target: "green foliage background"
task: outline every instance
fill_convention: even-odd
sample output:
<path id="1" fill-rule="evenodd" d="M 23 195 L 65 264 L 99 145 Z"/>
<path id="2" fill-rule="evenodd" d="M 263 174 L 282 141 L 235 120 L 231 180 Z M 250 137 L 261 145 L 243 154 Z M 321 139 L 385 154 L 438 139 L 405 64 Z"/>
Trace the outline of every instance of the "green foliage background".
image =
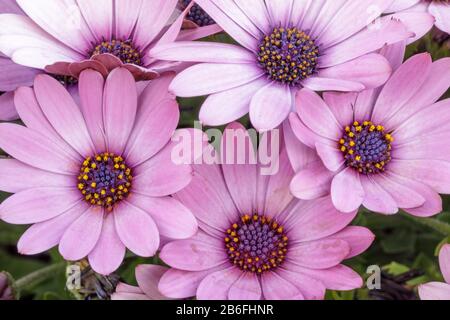
<path id="1" fill-rule="evenodd" d="M 402 214 L 388 217 L 364 211 L 360 212 L 354 224 L 368 227 L 375 233 L 377 237 L 372 247 L 364 254 L 348 262 L 357 272 L 366 277 L 366 268 L 370 265 L 379 265 L 387 272 L 395 275 L 414 269 L 422 271 L 423 275 L 407 283 L 410 289 L 414 290 L 417 284 L 433 280 L 442 281 L 437 260 L 437 254 L 439 246 L 446 242 L 450 242 L 450 196 L 444 196 L 444 212 L 433 219 L 415 219 Z M 4 270 L 9 272 L 15 279 L 19 279 L 43 268 L 56 264 L 65 264 L 55 248 L 47 253 L 36 256 L 22 256 L 17 253 L 16 243 L 26 227 L 8 225 L 0 221 L 0 271 Z M 65 280 L 64 266 L 52 272 L 51 276 L 21 292 L 21 299 L 75 299 L 76 297 L 65 289 Z M 423 52 L 430 52 L 434 60 L 450 56 L 450 40 L 443 44 L 431 34 L 407 48 L 407 57 Z M 198 117 L 199 108 L 204 98 L 180 99 L 180 106 L 182 113 L 180 127 L 190 127 Z M 144 263 L 160 263 L 157 258 L 147 259 L 137 258 L 129 254 L 118 272 L 122 281 L 135 285 L 134 269 L 137 264 Z M 328 292 L 326 298 L 338 300 L 359 299 L 370 299 L 368 289 L 361 289 L 349 292 Z M 216 35 L 212 41 L 231 42 L 225 35 Z M 248 126 L 248 118 L 244 118 L 240 121 Z M 1 201 L 9 195 L 0 194 Z M 443 98 L 450 98 L 450 92 Z"/>

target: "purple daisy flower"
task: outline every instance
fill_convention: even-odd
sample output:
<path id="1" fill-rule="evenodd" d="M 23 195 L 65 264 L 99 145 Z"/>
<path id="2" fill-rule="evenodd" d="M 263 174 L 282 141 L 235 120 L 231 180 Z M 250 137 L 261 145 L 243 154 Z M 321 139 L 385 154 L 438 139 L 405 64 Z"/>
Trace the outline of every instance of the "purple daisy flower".
<path id="1" fill-rule="evenodd" d="M 249 113 L 253 125 L 260 131 L 273 129 L 287 118 L 293 107 L 295 93 L 303 87 L 318 91 L 359 91 L 380 86 L 388 79 L 392 69 L 385 58 L 373 52 L 388 44 L 399 42 L 415 35 L 403 23 L 389 17 L 380 18 L 376 23 L 371 23 L 392 4 L 392 0 L 362 0 L 358 1 L 336 0 L 297 1 L 291 0 L 277 1 L 271 0 L 198 0 L 197 2 L 240 46 L 229 44 L 205 42 L 177 42 L 155 46 L 149 53 L 160 60 L 195 62 L 201 63 L 184 70 L 176 77 L 170 88 L 177 96 L 186 97 L 210 95 L 203 105 L 200 114 L 200 120 L 207 125 L 222 125 L 238 119 Z"/>
<path id="2" fill-rule="evenodd" d="M 394 45 L 383 50 L 396 70 L 383 88 L 355 93 L 325 93 L 322 98 L 310 90 L 304 89 L 297 94 L 297 112 L 290 115 L 290 123 L 293 132 L 298 139 L 317 152 L 321 160 L 313 163 L 308 167 L 299 170 L 291 185 L 291 190 L 296 197 L 303 199 L 314 199 L 331 193 L 332 200 L 337 209 L 350 213 L 361 205 L 373 211 L 386 214 L 395 214 L 400 208 L 416 216 L 429 216 L 442 212 L 442 201 L 439 193 L 450 194 L 450 149 L 448 145 L 449 133 L 446 127 L 450 114 L 450 98 L 437 102 L 450 86 L 450 57 L 433 62 L 427 53 L 414 56 L 402 64 L 405 51 L 405 45 Z M 292 154 L 296 153 L 296 147 L 287 144 Z"/>
<path id="3" fill-rule="evenodd" d="M 0 190 L 13 194 L 0 205 L 0 219 L 11 224 L 33 224 L 19 240 L 18 249 L 21 254 L 38 254 L 59 244 L 59 251 L 66 260 L 75 261 L 87 257 L 93 269 L 98 273 L 109 274 L 120 266 L 127 248 L 139 256 L 149 257 L 155 254 L 160 244 L 160 236 L 177 239 L 190 237 L 197 232 L 197 222 L 190 211 L 170 195 L 182 189 L 192 180 L 190 165 L 176 165 L 171 160 L 172 144 L 171 139 L 178 125 L 179 111 L 175 97 L 168 92 L 168 86 L 174 75 L 164 75 L 150 83 L 139 97 L 133 75 L 126 68 L 117 68 L 110 73 L 106 80 L 96 71 L 88 70 L 81 72 L 79 84 L 80 104 L 76 103 L 66 89 L 55 79 L 47 75 L 37 75 L 33 88 L 22 87 L 16 91 L 15 102 L 18 113 L 26 126 L 7 123 L 0 124 L 0 147 L 12 157 L 0 160 Z"/>
<path id="4" fill-rule="evenodd" d="M 228 300 L 259 299 L 323 299 L 326 288 L 338 290 L 350 290 L 362 286 L 362 278 L 351 269 L 340 263 L 344 260 L 364 252 L 374 240 L 374 236 L 367 228 L 348 226 L 357 213 L 345 214 L 337 211 L 333 206 L 329 197 L 308 201 L 297 200 L 289 193 L 289 184 L 294 174 L 283 147 L 277 159 L 279 170 L 274 169 L 271 175 L 259 175 L 263 165 L 254 158 L 256 154 L 250 137 L 244 127 L 234 122 L 227 127 L 222 140 L 221 159 L 228 159 L 229 155 L 239 156 L 237 144 L 231 142 L 237 137 L 244 137 L 247 150 L 245 154 L 246 164 L 194 165 L 193 181 L 187 187 L 174 196 L 191 210 L 198 220 L 200 229 L 196 235 L 189 239 L 170 242 L 161 249 L 160 258 L 172 268 L 161 277 L 158 290 L 166 297 Z M 304 162 L 309 161 L 309 155 L 305 153 Z M 278 143 L 274 137 L 268 136 L 273 143 Z"/>
<path id="5" fill-rule="evenodd" d="M 46 71 L 53 74 L 66 75 L 77 78 L 81 71 L 90 68 L 96 70 L 105 76 L 116 67 L 125 67 L 139 80 L 147 80 L 155 78 L 160 73 L 170 70 L 174 71 L 183 69 L 179 62 L 163 62 L 149 55 L 149 51 L 154 45 L 171 42 L 177 39 L 191 40 L 203 37 L 221 30 L 216 25 L 190 30 L 180 31 L 184 17 L 189 11 L 191 4 L 175 20 L 173 16 L 179 0 L 103 0 L 99 1 L 83 0 L 45 0 L 39 1 L 17 0 L 17 3 L 23 11 L 25 15 L 11 14 L 0 14 L 0 50 L 17 64 Z"/>

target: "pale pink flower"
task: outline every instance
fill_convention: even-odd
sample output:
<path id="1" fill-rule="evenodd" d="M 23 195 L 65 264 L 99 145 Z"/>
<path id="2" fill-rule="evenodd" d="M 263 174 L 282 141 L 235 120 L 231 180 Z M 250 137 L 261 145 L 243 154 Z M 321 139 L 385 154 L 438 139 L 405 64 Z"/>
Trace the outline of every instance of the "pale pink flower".
<path id="1" fill-rule="evenodd" d="M 151 50 L 151 55 L 161 60 L 193 62 L 200 63 L 181 72 L 175 79 L 170 88 L 178 97 L 209 96 L 200 110 L 200 120 L 207 125 L 222 125 L 238 119 L 249 113 L 252 125 L 260 131 L 271 130 L 287 118 L 293 107 L 295 94 L 303 87 L 318 91 L 359 91 L 380 86 L 386 81 L 391 72 L 390 64 L 381 55 L 372 53 L 387 44 L 395 43 L 414 36 L 414 29 L 408 30 L 403 23 L 389 17 L 383 17 L 373 23 L 390 4 L 393 0 L 361 0 L 355 1 L 335 0 L 296 1 L 292 0 L 277 1 L 252 0 L 196 0 L 199 5 L 240 45 L 206 42 L 176 42 L 158 45 Z M 430 15 L 423 13 L 423 19 L 433 19 Z"/>
<path id="2" fill-rule="evenodd" d="M 205 164 L 193 166 L 194 172 L 191 184 L 174 196 L 192 211 L 198 220 L 200 229 L 196 235 L 189 239 L 170 242 L 161 249 L 160 258 L 172 268 L 163 275 L 159 284 L 159 291 L 166 297 L 228 300 L 259 299 L 324 299 L 325 289 L 350 290 L 363 286 L 361 277 L 351 269 L 343 265 L 342 261 L 364 252 L 372 243 L 374 236 L 368 229 L 349 225 L 357 213 L 343 214 L 334 208 L 329 197 L 308 201 L 301 201 L 293 198 L 289 191 L 289 184 L 294 174 L 287 157 L 285 148 L 282 149 L 277 160 L 279 165 L 278 170 L 273 167 L 272 175 L 260 175 L 260 169 L 265 165 L 255 160 L 255 152 L 245 127 L 233 122 L 227 128 L 222 139 L 221 158 L 247 159 L 245 164 L 233 164 L 211 165 Z M 245 138 L 246 152 L 237 149 L 240 143 L 230 144 L 238 136 Z M 278 143 L 273 135 L 269 135 L 271 143 Z M 303 161 L 308 162 L 310 155 L 305 153 Z"/>
<path id="3" fill-rule="evenodd" d="M 450 138 L 447 124 L 450 118 L 450 98 L 437 102 L 450 86 L 450 57 L 433 62 L 430 55 L 426 53 L 414 56 L 402 64 L 405 49 L 405 45 L 396 45 L 385 48 L 384 53 L 391 61 L 395 71 L 384 87 L 374 90 L 367 90 L 360 93 L 324 93 L 323 98 L 308 89 L 301 90 L 297 95 L 297 112 L 290 114 L 290 124 L 296 137 L 305 144 L 316 151 L 321 159 L 298 171 L 291 184 L 291 190 L 296 197 L 303 199 L 313 199 L 330 194 L 337 209 L 346 212 L 351 212 L 362 205 L 372 211 L 387 214 L 395 214 L 400 208 L 416 216 L 429 216 L 442 212 L 442 201 L 439 193 L 450 194 L 450 148 L 448 142 Z M 291 154 L 295 154 L 297 148 L 288 144 Z"/>
<path id="4" fill-rule="evenodd" d="M 174 20 L 173 15 L 179 0 L 101 0 L 97 1 L 87 0 L 42 0 L 38 1 L 16 0 L 26 15 L 8 14 L 0 14 L 0 51 L 20 65 L 48 71 L 49 73 L 77 77 L 82 70 L 89 68 L 97 70 L 105 76 L 114 68 L 122 66 L 127 69 L 139 80 L 153 79 L 163 72 L 182 68 L 179 62 L 166 61 L 162 62 L 149 55 L 149 50 L 156 44 L 168 43 L 177 39 L 192 40 L 206 36 L 217 31 L 218 27 L 214 25 L 180 32 L 184 16 L 188 12 L 189 7 Z"/>
<path id="5" fill-rule="evenodd" d="M 420 285 L 418 289 L 419 295 L 422 300 L 450 300 L 450 244 L 445 244 L 441 249 L 439 255 L 439 263 L 442 274 L 444 278 L 445 282 L 432 282 Z"/>
<path id="6" fill-rule="evenodd" d="M 168 299 L 159 292 L 158 285 L 160 280 L 162 276 L 169 268 L 157 265 L 140 265 L 136 267 L 136 278 L 138 285 L 137 287 L 129 285 L 120 282 L 116 288 L 116 292 L 112 295 L 111 300 L 164 300 Z"/>
<path id="7" fill-rule="evenodd" d="M 419 38 L 429 31 L 434 24 L 420 19 L 420 15 L 425 12 L 431 14 L 435 19 L 434 25 L 441 30 L 450 34 L 450 2 L 447 0 L 395 0 L 389 8 L 385 12 L 401 20 L 404 20 L 407 25 L 415 25 L 416 36 L 413 41 Z"/>
<path id="8" fill-rule="evenodd" d="M 177 239 L 190 237 L 197 231 L 197 223 L 191 212 L 170 195 L 185 187 L 192 180 L 190 165 L 176 165 L 170 160 L 173 144 L 170 140 L 177 127 L 179 116 L 178 105 L 174 96 L 168 93 L 168 86 L 174 75 L 164 75 L 148 85 L 139 97 L 133 75 L 126 68 L 116 68 L 105 80 L 101 74 L 92 70 L 83 71 L 80 76 L 79 87 L 79 106 L 59 82 L 48 75 L 37 75 L 33 88 L 20 87 L 15 94 L 16 108 L 25 126 L 7 123 L 0 124 L 0 147 L 14 159 L 0 159 L 0 190 L 14 194 L 0 205 L 0 219 L 12 224 L 33 224 L 19 240 L 18 249 L 21 254 L 38 254 L 59 244 L 59 251 L 66 260 L 75 261 L 87 257 L 93 269 L 98 273 L 109 274 L 120 266 L 127 248 L 137 255 L 147 257 L 153 256 L 159 248 L 161 236 Z"/>

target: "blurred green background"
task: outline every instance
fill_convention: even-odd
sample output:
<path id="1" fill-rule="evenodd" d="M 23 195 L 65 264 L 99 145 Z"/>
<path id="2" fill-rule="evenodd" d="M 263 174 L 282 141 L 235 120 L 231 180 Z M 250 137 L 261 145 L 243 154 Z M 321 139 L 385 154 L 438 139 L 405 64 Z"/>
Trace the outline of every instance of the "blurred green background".
<path id="1" fill-rule="evenodd" d="M 416 299 L 415 288 L 417 284 L 433 280 L 442 281 L 437 260 L 438 247 L 446 242 L 450 242 L 450 196 L 444 196 L 444 212 L 433 219 L 417 219 L 401 214 L 389 217 L 367 212 L 361 212 L 353 224 L 369 227 L 378 237 L 371 248 L 364 254 L 347 263 L 361 274 L 367 278 L 366 270 L 369 265 L 379 265 L 385 273 L 382 292 L 371 293 L 366 289 L 347 292 L 327 292 L 327 298 L 337 300 L 360 299 Z M 69 292 L 65 287 L 66 282 L 64 261 L 55 248 L 47 253 L 36 256 L 22 256 L 17 253 L 16 243 L 26 227 L 8 225 L 0 221 L 0 271 L 4 270 L 10 273 L 14 279 L 29 279 L 44 269 L 47 275 L 40 281 L 32 281 L 21 293 L 21 299 L 74 299 L 97 298 L 98 286 L 105 286 L 103 279 L 98 279 L 86 289 L 92 293 Z M 450 56 L 450 36 L 434 31 L 408 48 L 407 57 L 417 53 L 430 52 L 434 60 Z M 179 99 L 182 115 L 180 127 L 190 127 L 198 117 L 199 108 L 204 98 Z M 137 258 L 129 254 L 123 265 L 117 273 L 121 280 L 135 285 L 134 268 L 139 263 L 160 263 L 157 257 L 150 259 Z M 229 41 L 226 37 L 218 34 L 213 41 Z M 248 126 L 249 122 L 246 117 L 240 120 Z M 9 195 L 0 194 L 1 201 Z M 450 92 L 444 98 L 450 98 Z M 104 297 L 108 297 L 107 291 Z"/>

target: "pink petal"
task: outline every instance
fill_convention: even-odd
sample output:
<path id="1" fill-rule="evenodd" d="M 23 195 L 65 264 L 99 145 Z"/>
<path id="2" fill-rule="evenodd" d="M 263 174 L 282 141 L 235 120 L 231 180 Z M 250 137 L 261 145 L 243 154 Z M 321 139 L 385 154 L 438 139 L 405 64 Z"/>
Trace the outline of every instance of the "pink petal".
<path id="1" fill-rule="evenodd" d="M 286 262 L 286 268 L 300 273 L 321 281 L 325 285 L 327 289 L 334 290 L 352 290 L 363 287 L 363 281 L 360 275 L 347 266 L 341 265 L 336 266 L 328 269 L 320 270 L 311 269 L 298 266 L 288 262 Z"/>
<path id="2" fill-rule="evenodd" d="M 155 265 L 138 265 L 136 268 L 136 279 L 140 288 L 146 295 L 148 297 L 153 300 L 163 300 L 167 298 L 160 293 L 158 289 L 158 285 L 159 281 L 162 276 L 169 268 L 161 266 Z"/>
<path id="3" fill-rule="evenodd" d="M 340 42 L 348 38 L 352 39 L 356 36 L 354 34 L 361 30 L 372 22 L 377 17 L 372 10 L 367 10 L 368 3 L 359 2 L 347 2 L 341 6 L 340 10 L 335 14 L 328 25 L 324 28 L 319 36 L 320 41 L 326 46 L 329 46 Z M 370 2 L 380 13 L 389 7 L 392 1 L 388 0 L 377 0 Z"/>
<path id="4" fill-rule="evenodd" d="M 339 238 L 333 239 L 328 238 L 324 239 L 292 245 L 289 249 L 289 260 L 294 263 L 304 267 L 315 269 L 327 269 L 337 265 L 342 261 L 349 256 L 351 248 L 347 242 Z"/>
<path id="5" fill-rule="evenodd" d="M 189 271 L 203 271 L 220 265 L 227 261 L 227 256 L 224 248 L 222 248 L 216 239 L 211 239 L 211 236 L 203 235 L 201 241 L 195 239 L 189 240 L 178 240 L 169 243 L 163 247 L 160 253 L 160 258 L 167 264 L 174 268 Z"/>
<path id="6" fill-rule="evenodd" d="M 81 103 L 80 108 L 96 150 L 106 150 L 105 131 L 103 121 L 103 92 L 105 81 L 101 74 L 92 70 L 87 70 L 82 72 L 79 79 L 79 90 Z"/>
<path id="7" fill-rule="evenodd" d="M 357 209 L 363 201 L 364 197 L 364 190 L 361 184 L 360 177 L 357 171 L 351 168 L 347 168 L 334 177 L 331 186 L 331 194 L 333 202 L 337 209 L 343 212 L 350 212 Z"/>
<path id="8" fill-rule="evenodd" d="M 235 63 L 239 64 L 244 63 L 255 63 L 256 59 L 254 55 L 249 51 L 239 46 L 221 43 L 207 42 L 179 41 L 172 43 L 168 43 L 163 45 L 159 45 L 151 49 L 149 54 L 154 58 L 169 61 L 199 62 L 232 64 Z"/>
<path id="9" fill-rule="evenodd" d="M 286 209 L 294 198 L 290 191 L 290 184 L 294 174 L 292 167 L 287 156 L 286 150 L 283 148 L 278 157 L 278 166 L 273 168 L 274 173 L 268 176 L 268 180 L 266 189 L 264 193 L 265 202 L 264 205 L 264 211 L 268 217 L 280 219 L 282 215 L 286 213 Z M 260 168 L 259 172 L 261 172 Z"/>
<path id="10" fill-rule="evenodd" d="M 262 295 L 262 290 L 257 275 L 253 273 L 242 273 L 241 277 L 232 285 L 228 293 L 228 300 L 260 300 Z"/>
<path id="11" fill-rule="evenodd" d="M 290 185 L 290 189 L 293 195 L 299 199 L 308 200 L 312 200 L 329 194 L 330 190 L 331 182 L 334 174 L 323 166 L 322 162 L 316 161 L 307 166 L 303 169 L 298 172 L 293 179 Z"/>
<path id="12" fill-rule="evenodd" d="M 198 230 L 196 219 L 189 209 L 184 206 L 177 200 L 171 197 L 164 197 L 160 198 L 143 196 L 136 193 L 134 193 L 129 196 L 128 201 L 137 207 L 149 213 L 155 222 L 161 235 L 173 239 L 185 239 L 193 236 Z"/>
<path id="13" fill-rule="evenodd" d="M 67 47 L 44 31 L 27 16 L 11 14 L 3 14 L 0 18 L 0 34 L 1 38 L 0 45 L 0 51 L 4 54 L 11 58 L 14 62 L 25 66 L 43 70 L 47 65 L 51 65 L 57 62 L 62 61 L 69 62 L 78 61 L 83 59 L 83 55 Z"/>
<path id="14" fill-rule="evenodd" d="M 321 68 L 324 68 L 337 65 L 354 59 L 368 53 L 376 51 L 386 45 L 393 44 L 412 37 L 414 34 L 407 30 L 404 24 L 397 20 L 394 20 L 388 17 L 383 17 L 377 20 L 377 25 L 374 27 L 368 27 L 342 42 L 338 43 L 332 47 L 324 50 L 323 55 L 320 59 L 320 64 Z M 353 13 L 351 16 L 354 17 Z"/>
<path id="15" fill-rule="evenodd" d="M 122 242 L 127 248 L 137 255 L 144 257 L 152 257 L 156 252 L 160 243 L 159 233 L 156 225 L 151 217 L 146 213 L 140 209 L 124 201 L 120 205 L 115 207 L 113 212 L 115 223 L 116 231 Z"/>
<path id="16" fill-rule="evenodd" d="M 287 118 L 292 108 L 293 103 L 291 89 L 287 86 L 283 86 L 273 82 L 260 89 L 254 94 L 250 104 L 250 112 L 249 110 L 250 119 L 253 125 L 258 131 L 263 132 L 276 128 Z"/>
<path id="17" fill-rule="evenodd" d="M 94 40 L 89 28 L 83 19 L 80 19 L 82 15 L 78 6 L 69 2 L 50 1 L 46 2 L 45 10 L 37 3 L 24 0 L 18 0 L 17 2 L 23 11 L 36 23 L 43 29 L 51 35 L 66 45 L 83 54 L 89 50 L 92 40 Z"/>
<path id="18" fill-rule="evenodd" d="M 240 270 L 234 267 L 214 272 L 205 277 L 201 282 L 198 287 L 196 295 L 198 300 L 228 300 L 228 293 L 231 287 L 239 278 L 243 274 Z"/>
<path id="19" fill-rule="evenodd" d="M 412 43 L 426 35 L 432 28 L 435 23 L 434 17 L 430 14 L 426 10 L 422 12 L 419 11 L 417 12 L 410 11 L 398 12 L 388 16 L 394 19 L 398 19 L 400 21 L 406 26 L 409 31 L 413 32 L 415 36 L 407 41 L 408 44 Z M 426 6 L 429 4 L 423 3 L 421 4 Z"/>
<path id="20" fill-rule="evenodd" d="M 266 6 L 264 2 L 258 1 L 250 2 L 246 0 L 236 0 L 234 1 L 237 5 L 254 24 L 265 34 L 270 32 L 271 27 L 270 23 L 271 23 L 269 15 Z"/>
<path id="21" fill-rule="evenodd" d="M 88 255 L 96 245 L 101 235 L 104 216 L 104 212 L 103 208 L 92 206 L 70 225 L 62 237 L 59 244 L 59 251 L 66 260 L 73 261 L 80 260 Z"/>
<path id="22" fill-rule="evenodd" d="M 220 167 L 215 165 L 206 165 L 198 165 L 194 166 L 194 174 L 191 183 L 181 191 L 176 194 L 176 198 L 194 214 L 201 224 L 205 224 L 217 232 L 221 237 L 224 231 L 239 218 L 239 214 L 225 184 L 223 176 Z"/>
<path id="23" fill-rule="evenodd" d="M 74 177 L 66 175 L 52 173 L 35 168 L 13 159 L 0 159 L 0 190 L 11 193 L 15 193 L 29 189 L 44 187 L 73 187 L 75 182 Z"/>
<path id="24" fill-rule="evenodd" d="M 303 300 L 304 297 L 299 289 L 291 283 L 281 277 L 275 272 L 270 271 L 263 274 L 261 278 L 262 289 L 265 300 Z"/>
<path id="25" fill-rule="evenodd" d="M 447 33 L 450 33 L 450 4 L 449 4 L 445 2 L 441 2 L 437 3 L 431 3 L 429 7 L 429 11 L 436 19 L 435 26 Z"/>
<path id="26" fill-rule="evenodd" d="M 193 297 L 196 295 L 197 289 L 200 283 L 207 275 L 211 274 L 215 270 L 209 270 L 197 272 L 184 271 L 175 269 L 170 269 L 165 273 L 163 274 L 160 280 L 158 288 L 161 293 L 165 296 L 177 299 L 181 299 Z"/>
<path id="27" fill-rule="evenodd" d="M 266 85 L 267 80 L 262 77 L 245 85 L 221 92 L 215 93 L 209 96 L 202 105 L 199 116 L 200 121 L 206 125 L 211 126 L 217 126 L 224 125 L 237 120 L 249 113 L 251 100 L 256 92 Z"/>
<path id="28" fill-rule="evenodd" d="M 220 92 L 241 86 L 251 82 L 261 77 L 264 73 L 263 69 L 251 64 L 237 64 L 201 63 L 188 68 L 177 75 L 170 87 L 170 91 L 181 97 L 192 97 L 205 95 Z"/>
<path id="29" fill-rule="evenodd" d="M 114 34 L 120 39 L 129 39 L 136 25 L 142 6 L 143 0 L 138 0 L 131 2 L 122 0 L 114 1 L 115 6 L 115 10 L 114 15 L 115 19 Z M 154 10 L 150 13 L 154 14 Z"/>
<path id="30" fill-rule="evenodd" d="M 302 89 L 297 93 L 296 100 L 296 108 L 301 120 L 313 131 L 320 136 L 337 141 L 342 133 L 343 128 L 341 127 L 330 109 L 320 97 L 319 95 L 314 92 L 307 89 Z"/>
<path id="31" fill-rule="evenodd" d="M 379 89 L 369 89 L 371 90 L 366 90 L 359 93 L 356 100 L 354 107 L 354 120 L 356 121 L 363 122 L 371 119 L 372 112 L 380 91 Z"/>
<path id="32" fill-rule="evenodd" d="M 286 150 L 290 161 L 293 168 L 296 172 L 301 170 L 307 166 L 311 163 L 320 160 L 317 155 L 315 151 L 304 144 L 298 139 L 292 129 L 289 121 L 285 121 L 283 124 L 283 128 L 284 142 L 286 146 Z M 295 118 L 297 116 L 294 114 Z"/>
<path id="33" fill-rule="evenodd" d="M 206 0 L 196 1 L 218 25 L 220 25 L 224 30 L 227 33 L 240 44 L 252 52 L 257 44 L 257 39 L 252 36 L 252 32 L 257 34 L 257 29 L 245 15 L 238 8 L 236 4 L 227 2 L 220 5 Z M 230 9 L 234 9 L 234 14 L 231 19 L 227 14 Z"/>
<path id="34" fill-rule="evenodd" d="M 158 197 L 171 195 L 185 188 L 190 182 L 192 178 L 192 168 L 188 165 L 174 163 L 172 156 L 172 150 L 174 150 L 175 143 L 170 143 L 160 152 L 155 156 L 140 166 L 136 168 L 134 177 L 133 178 L 133 189 L 137 192 L 141 194 L 153 197 Z"/>
<path id="35" fill-rule="evenodd" d="M 38 70 L 22 66 L 15 63 L 10 59 L 0 55 L 0 70 L 2 71 L 0 74 L 0 91 L 8 92 L 9 91 L 13 91 L 21 86 L 32 86 L 34 78 L 40 71 Z"/>
<path id="36" fill-rule="evenodd" d="M 372 88 L 376 88 L 385 83 L 391 75 L 392 69 L 387 59 L 379 54 L 367 54 L 350 61 L 331 67 L 323 69 L 319 72 L 319 77 L 335 79 L 339 79 L 361 83 L 366 89 Z"/>
<path id="37" fill-rule="evenodd" d="M 399 175 L 406 177 L 411 177 L 430 186 L 439 193 L 450 193 L 450 163 L 446 161 L 429 159 L 423 160 L 401 160 L 393 159 L 389 165 L 391 171 Z"/>
<path id="38" fill-rule="evenodd" d="M 108 0 L 100 0 L 95 2 L 95 5 L 92 1 L 86 0 L 77 0 L 77 4 L 88 26 L 97 42 L 100 43 L 105 40 L 108 40 L 112 38 L 113 20 L 113 5 L 114 1 Z"/>
<path id="39" fill-rule="evenodd" d="M 14 93 L 12 92 L 6 92 L 6 93 L 0 95 L 0 121 L 11 121 L 16 120 L 20 118 L 17 112 L 16 108 L 14 104 Z"/>
<path id="40" fill-rule="evenodd" d="M 431 56 L 427 53 L 414 56 L 405 62 L 391 77 L 382 90 L 374 108 L 372 118 L 373 123 L 383 123 L 392 116 L 406 103 L 423 84 L 431 68 L 432 63 Z M 408 78 L 407 82 L 403 81 Z"/>
<path id="41" fill-rule="evenodd" d="M 53 140 L 59 142 L 59 144 L 72 152 L 79 157 L 73 149 L 63 141 L 59 135 L 51 125 L 47 118 L 45 116 L 37 100 L 33 89 L 28 87 L 21 87 L 15 91 L 14 98 L 14 103 L 16 107 L 18 113 L 21 119 L 28 128 L 35 130 L 49 137 Z"/>
<path id="42" fill-rule="evenodd" d="M 314 76 L 307 79 L 302 82 L 303 87 L 313 91 L 328 91 L 351 92 L 359 92 L 365 89 L 365 86 L 361 83 L 353 81 L 338 79 L 329 78 L 317 76 Z"/>
<path id="43" fill-rule="evenodd" d="M 420 217 L 430 217 L 438 214 L 443 211 L 443 202 L 441 196 L 434 190 L 430 186 L 423 184 L 421 181 L 410 179 L 407 184 L 410 186 L 424 198 L 425 198 L 425 202 L 421 206 L 413 208 L 405 208 L 404 211 L 412 215 Z"/>
<path id="44" fill-rule="evenodd" d="M 64 213 L 49 220 L 32 225 L 22 236 L 17 244 L 19 253 L 27 255 L 33 255 L 41 253 L 50 249 L 58 245 L 62 237 L 71 224 L 76 220 L 88 209 L 89 205 L 86 202 L 82 201 Z"/>
<path id="45" fill-rule="evenodd" d="M 0 147 L 11 156 L 27 164 L 37 168 L 61 174 L 77 174 L 79 171 L 80 159 L 74 151 L 71 152 L 65 148 L 61 147 L 58 143 L 44 136 L 38 132 L 18 125 L 4 123 L 0 125 Z"/>
<path id="46" fill-rule="evenodd" d="M 134 78 L 126 69 L 118 68 L 111 72 L 106 81 L 104 92 L 103 108 L 106 137 L 109 151 L 118 154 L 122 154 L 133 128 L 137 111 L 137 92 Z"/>
<path id="47" fill-rule="evenodd" d="M 375 239 L 375 235 L 368 229 L 363 227 L 354 226 L 350 226 L 333 235 L 329 238 L 343 240 L 348 243 L 350 247 L 350 251 L 346 259 L 349 259 L 358 255 L 366 251 L 371 245 Z"/>
<path id="48" fill-rule="evenodd" d="M 364 207 L 372 211 L 388 215 L 392 214 L 396 214 L 398 211 L 397 203 L 388 192 L 381 187 L 375 180 L 368 176 L 361 176 L 361 183 L 365 193 L 363 203 Z"/>
<path id="49" fill-rule="evenodd" d="M 343 154 L 338 148 L 338 142 L 328 141 L 325 143 L 317 142 L 315 145 L 317 153 L 324 165 L 327 169 L 335 174 L 340 170 L 343 165 L 345 161 Z"/>
<path id="50" fill-rule="evenodd" d="M 128 164 L 134 167 L 151 158 L 167 144 L 174 133 L 178 124 L 180 116 L 178 104 L 175 99 L 166 99 L 158 103 L 154 103 L 150 108 L 140 114 L 126 146 L 124 154 Z"/>
<path id="51" fill-rule="evenodd" d="M 444 278 L 447 283 L 450 283 L 450 245 L 446 243 L 441 249 L 439 255 L 439 262 L 440 268 Z"/>
<path id="52" fill-rule="evenodd" d="M 421 300 L 450 300 L 450 284 L 438 282 L 431 282 L 425 284 L 419 285 L 418 290 Z"/>
<path id="53" fill-rule="evenodd" d="M 232 123 L 225 128 L 221 143 L 221 150 L 222 168 L 226 184 L 235 203 L 240 212 L 254 212 L 256 209 L 257 171 L 257 163 L 254 142 L 244 127 L 238 123 Z M 244 189 L 237 186 L 245 185 Z"/>
<path id="54" fill-rule="evenodd" d="M 445 124 L 447 124 L 450 119 L 450 99 L 445 99 L 419 111 L 408 119 L 404 120 L 403 123 L 399 124 L 393 133 L 398 144 L 400 144 L 403 148 L 403 144 L 406 144 L 406 147 L 410 147 L 408 142 L 419 142 L 420 146 L 428 150 L 429 145 L 426 143 L 422 143 L 422 139 L 426 141 L 428 137 L 431 137 L 433 133 L 445 132 L 446 130 Z M 428 140 L 433 144 L 436 143 L 435 139 Z"/>
<path id="55" fill-rule="evenodd" d="M 287 263 L 284 268 L 277 269 L 276 273 L 281 277 L 297 287 L 300 291 L 306 300 L 323 300 L 325 296 L 326 290 L 325 286 L 321 282 L 310 277 L 297 272 L 290 271 L 288 263 Z"/>
<path id="56" fill-rule="evenodd" d="M 29 189 L 15 194 L 4 201 L 3 202 L 0 207 L 0 218 L 5 221 L 12 224 L 29 224 L 46 221 L 59 215 L 70 209 L 75 205 L 81 201 L 81 194 L 78 189 L 60 188 L 48 188 Z"/>
<path id="57" fill-rule="evenodd" d="M 96 272 L 104 275 L 108 275 L 117 270 L 120 266 L 125 256 L 126 250 L 117 233 L 114 220 L 114 215 L 107 213 L 105 216 L 100 236 L 95 246 L 89 254 L 88 256 L 90 265 Z"/>
<path id="58" fill-rule="evenodd" d="M 311 201 L 299 201 L 298 205 L 291 210 L 289 219 L 287 220 L 286 227 L 292 241 L 299 242 L 311 241 L 321 239 L 332 235 L 348 226 L 355 217 L 357 213 L 356 211 L 348 213 L 339 212 L 333 205 L 330 197 L 324 197 L 319 199 Z"/>
<path id="59" fill-rule="evenodd" d="M 330 109 L 335 117 L 339 124 L 342 128 L 350 124 L 354 121 L 354 112 L 353 108 L 356 102 L 358 95 L 355 93 L 342 93 L 325 92 L 323 95 L 323 99 Z"/>
<path id="60" fill-rule="evenodd" d="M 53 127 L 61 136 L 67 142 L 85 158 L 91 156 L 95 153 L 93 144 L 88 131 L 82 114 L 79 108 L 75 103 L 71 96 L 57 80 L 45 75 L 40 75 L 35 78 L 34 86 L 36 97 L 44 114 Z"/>
<path id="61" fill-rule="evenodd" d="M 142 48 L 147 47 L 162 30 L 168 21 L 175 9 L 177 4 L 177 0 L 167 0 L 165 1 L 143 1 L 142 6 L 139 11 L 140 12 L 134 32 L 134 40 L 137 45 Z"/>
<path id="62" fill-rule="evenodd" d="M 391 173 L 387 173 L 382 175 L 377 175 L 374 179 L 377 183 L 387 191 L 396 202 L 399 208 L 416 208 L 421 206 L 425 203 L 426 199 L 420 194 L 419 190 L 415 190 L 414 181 L 408 178 L 404 177 Z"/>

